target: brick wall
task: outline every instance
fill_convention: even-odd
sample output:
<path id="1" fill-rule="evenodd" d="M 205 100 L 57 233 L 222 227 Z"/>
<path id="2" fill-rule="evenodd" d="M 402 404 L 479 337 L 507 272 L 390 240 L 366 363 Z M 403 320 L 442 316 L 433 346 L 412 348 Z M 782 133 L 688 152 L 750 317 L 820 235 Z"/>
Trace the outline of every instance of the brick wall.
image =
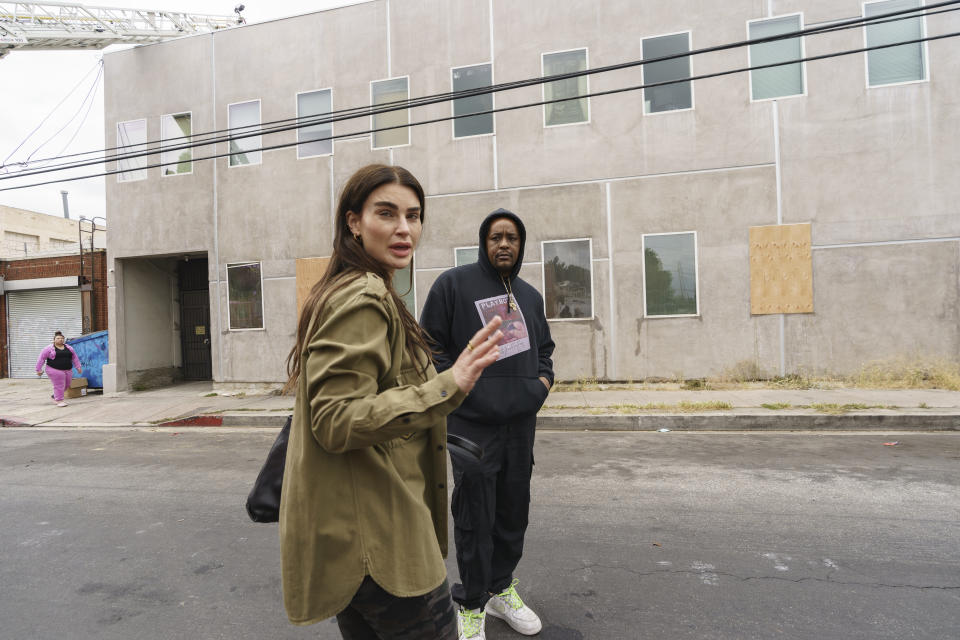
<path id="1" fill-rule="evenodd" d="M 0 261 L 0 273 L 7 282 L 16 280 L 73 276 L 80 276 L 80 255 L 64 255 L 18 260 Z M 91 253 L 84 253 L 83 275 L 88 283 L 91 276 L 95 276 L 93 294 L 94 300 L 92 331 L 99 331 L 108 329 L 107 309 L 106 254 L 102 249 Z M 8 355 L 9 351 L 7 324 L 7 295 L 0 295 L 0 377 L 7 377 L 9 373 Z"/>

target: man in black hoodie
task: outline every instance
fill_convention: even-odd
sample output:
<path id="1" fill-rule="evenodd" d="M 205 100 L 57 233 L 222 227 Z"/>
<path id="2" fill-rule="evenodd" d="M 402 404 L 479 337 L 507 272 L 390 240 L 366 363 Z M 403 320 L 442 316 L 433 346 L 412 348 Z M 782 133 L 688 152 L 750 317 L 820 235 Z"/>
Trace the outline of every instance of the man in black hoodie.
<path id="1" fill-rule="evenodd" d="M 461 582 L 452 587 L 453 598 L 459 605 L 460 639 L 484 640 L 485 613 L 504 619 L 514 629 L 529 636 L 540 632 L 540 618 L 517 595 L 513 573 L 521 557 L 528 520 L 536 416 L 553 383 L 552 353 L 554 346 L 544 312 L 543 297 L 519 276 L 526 238 L 524 225 L 514 213 L 500 208 L 484 219 L 479 232 L 479 261 L 443 272 L 431 288 L 419 322 L 436 343 L 437 370 L 451 368 L 456 354 L 471 348 L 470 337 L 496 314 L 503 318 L 500 359 L 484 371 L 471 393 L 448 418 L 448 431 L 479 443 L 485 452 L 479 461 L 451 455 L 455 485 L 451 506 L 454 519 L 456 554 Z"/>

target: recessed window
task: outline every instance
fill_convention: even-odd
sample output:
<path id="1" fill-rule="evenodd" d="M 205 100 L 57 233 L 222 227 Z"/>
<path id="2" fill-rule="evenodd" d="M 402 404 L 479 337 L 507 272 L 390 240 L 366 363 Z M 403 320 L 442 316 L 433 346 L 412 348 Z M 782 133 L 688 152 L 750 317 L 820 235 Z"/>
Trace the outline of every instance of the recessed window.
<path id="1" fill-rule="evenodd" d="M 303 158 L 318 156 L 329 155 L 333 153 L 333 125 L 329 122 L 324 123 L 310 124 L 297 128 L 297 158 Z M 297 113 L 299 121 L 309 121 L 319 119 L 332 112 L 332 89 L 325 89 L 297 94 Z"/>
<path id="2" fill-rule="evenodd" d="M 228 303 L 229 311 L 229 330 L 258 329 L 263 329 L 263 304 L 261 266 L 260 262 L 227 264 Z"/>
<path id="3" fill-rule="evenodd" d="M 586 96 L 589 92 L 588 76 L 587 75 L 543 83 L 543 99 L 547 101 L 565 99 L 559 102 L 551 102 L 544 105 L 544 126 L 554 126 L 589 122 L 589 98 L 577 96 Z M 542 54 L 543 77 L 582 71 L 588 69 L 587 56 L 587 48 L 568 51 Z"/>
<path id="4" fill-rule="evenodd" d="M 573 240 L 547 241 L 542 243 L 545 314 L 548 320 L 588 319 L 593 317 L 592 261 L 592 243 L 590 239 L 577 239 Z"/>
<path id="5" fill-rule="evenodd" d="M 19 256 L 21 253 L 26 256 L 33 254 L 38 252 L 40 244 L 39 236 L 9 231 L 4 231 L 3 237 L 4 245 L 0 250 L 6 254 Z"/>
<path id="6" fill-rule="evenodd" d="M 228 124 L 231 136 L 244 135 L 257 132 L 261 124 L 260 99 L 228 105 Z M 261 163 L 261 153 L 262 139 L 260 135 L 232 139 L 229 143 L 230 157 L 229 155 L 229 167 L 249 165 Z"/>
<path id="7" fill-rule="evenodd" d="M 413 261 L 404 268 L 396 270 L 394 274 L 393 286 L 403 301 L 407 309 L 412 316 L 416 317 L 416 308 L 415 285 L 411 278 L 413 267 Z"/>
<path id="8" fill-rule="evenodd" d="M 870 87 L 926 80 L 925 43 L 917 42 L 898 46 L 867 51 L 867 64 L 868 84 Z M 924 37 L 924 22 L 921 16 L 906 18 L 898 15 L 899 19 L 891 20 L 881 24 L 867 24 L 865 28 L 866 46 L 872 47 L 919 39 Z M 864 18 L 920 7 L 918 0 L 889 0 L 880 2 L 864 3 Z"/>
<path id="9" fill-rule="evenodd" d="M 665 60 L 643 64 L 643 81 L 644 85 L 666 82 L 670 84 L 645 88 L 643 92 L 645 113 L 654 113 L 692 108 L 692 86 L 690 82 L 673 82 L 691 77 L 691 65 L 689 56 L 683 56 Z M 642 39 L 642 56 L 644 61 L 690 52 L 690 33 L 681 33 Z"/>
<path id="10" fill-rule="evenodd" d="M 467 114 L 493 110 L 493 93 L 487 93 L 453 100 L 454 130 L 454 138 L 492 134 L 494 130 L 494 120 L 492 112 L 471 116 Z M 455 92 L 492 86 L 492 64 L 481 64 L 471 66 L 456 68 L 452 69 L 452 87 Z"/>
<path id="11" fill-rule="evenodd" d="M 683 232 L 681 233 L 653 234 L 644 235 L 642 240 L 644 256 L 644 299 L 646 316 L 690 316 L 699 314 L 697 288 L 698 276 L 696 250 L 696 232 Z"/>
<path id="12" fill-rule="evenodd" d="M 117 124 L 117 154 L 121 155 L 141 152 L 146 150 L 147 134 L 146 118 L 132 121 L 121 122 Z M 131 181 L 142 180 L 147 177 L 147 155 L 135 157 L 118 159 L 117 169 L 122 172 L 118 174 L 118 181 Z"/>
<path id="13" fill-rule="evenodd" d="M 797 63 L 750 71 L 751 94 L 753 101 L 804 94 L 804 75 L 802 63 Z M 752 45 L 749 48 L 749 65 L 752 67 L 798 60 L 803 57 L 802 38 L 797 37 Z M 748 22 L 748 37 L 752 40 L 776 36 L 802 30 L 800 14 L 769 19 Z"/>
<path id="14" fill-rule="evenodd" d="M 454 249 L 455 256 L 455 266 L 463 266 L 461 265 L 476 263 L 479 258 L 479 246 L 474 246 L 472 247 L 459 247 Z"/>
<path id="15" fill-rule="evenodd" d="M 187 145 L 191 142 L 192 128 L 192 117 L 190 112 L 185 113 L 165 115 L 161 119 L 161 134 L 162 146 L 166 147 Z M 162 176 L 168 176 L 192 173 L 192 152 L 190 148 L 161 151 Z"/>
<path id="16" fill-rule="evenodd" d="M 373 132 L 372 139 L 372 148 L 381 148 L 406 145 L 410 144 L 409 126 L 409 110 L 405 108 L 400 108 L 395 110 L 374 114 L 371 119 Z M 371 82 L 371 102 L 374 107 L 405 101 L 409 100 L 409 86 L 407 77 Z"/>

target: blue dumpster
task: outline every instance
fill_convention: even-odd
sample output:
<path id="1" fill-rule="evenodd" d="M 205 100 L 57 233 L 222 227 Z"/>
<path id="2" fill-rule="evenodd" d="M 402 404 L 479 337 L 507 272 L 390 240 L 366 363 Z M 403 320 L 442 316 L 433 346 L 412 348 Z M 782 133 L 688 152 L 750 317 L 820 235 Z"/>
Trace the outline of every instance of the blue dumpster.
<path id="1" fill-rule="evenodd" d="M 108 331 L 99 331 L 66 341 L 75 351 L 83 367 L 83 372 L 82 376 L 87 378 L 89 388 L 103 388 L 102 367 L 108 363 Z"/>

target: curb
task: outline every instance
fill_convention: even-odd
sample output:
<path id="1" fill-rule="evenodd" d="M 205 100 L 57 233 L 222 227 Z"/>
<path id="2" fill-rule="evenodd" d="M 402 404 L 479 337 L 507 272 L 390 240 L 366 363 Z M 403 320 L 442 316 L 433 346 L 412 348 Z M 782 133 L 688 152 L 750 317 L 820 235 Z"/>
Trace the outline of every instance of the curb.
<path id="1" fill-rule="evenodd" d="M 662 429 L 681 431 L 840 431 L 862 430 L 867 431 L 901 430 L 934 431 L 960 431 L 960 414 L 869 414 L 865 413 L 834 415 L 824 414 L 781 414 L 771 415 L 714 413 L 708 414 L 589 415 L 539 416 L 537 422 L 538 429 L 559 430 L 655 431 Z"/>

